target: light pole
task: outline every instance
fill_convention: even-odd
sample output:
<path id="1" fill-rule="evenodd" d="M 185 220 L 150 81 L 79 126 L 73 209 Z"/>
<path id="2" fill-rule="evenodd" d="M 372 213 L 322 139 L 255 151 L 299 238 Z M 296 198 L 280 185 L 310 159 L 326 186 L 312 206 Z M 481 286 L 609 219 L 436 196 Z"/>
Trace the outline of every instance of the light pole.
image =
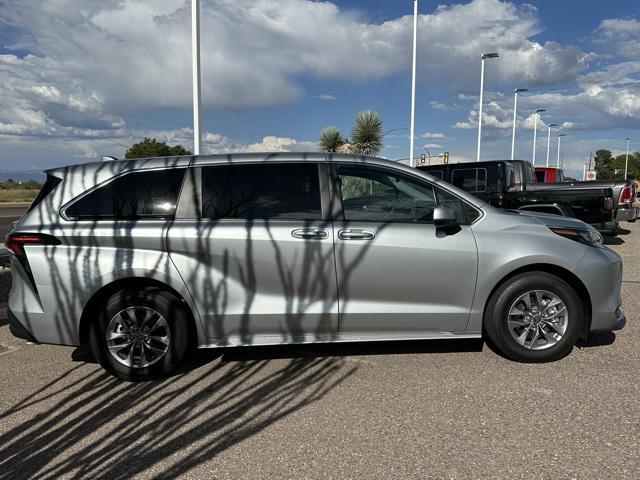
<path id="1" fill-rule="evenodd" d="M 548 126 L 548 139 L 547 143 L 546 162 L 546 167 L 549 167 L 550 145 L 550 137 L 551 129 L 552 127 L 556 127 L 559 125 L 554 123 L 549 123 Z"/>
<path id="2" fill-rule="evenodd" d="M 535 165 L 536 152 L 537 134 L 537 124 L 538 122 L 539 114 L 546 111 L 545 109 L 539 108 L 534 111 L 534 127 L 533 148 L 532 163 L 534 167 Z"/>
<path id="3" fill-rule="evenodd" d="M 482 120 L 483 100 L 484 78 L 484 64 L 486 59 L 499 57 L 498 53 L 484 53 L 481 58 L 481 71 L 480 94 L 479 104 L 478 127 L 477 154 L 477 162 L 481 161 L 480 160 L 481 136 L 482 126 Z"/>
<path id="4" fill-rule="evenodd" d="M 558 134 L 557 156 L 556 168 L 560 168 L 560 160 L 561 142 L 561 138 L 567 135 L 563 133 L 559 133 L 561 134 Z"/>
<path id="5" fill-rule="evenodd" d="M 517 105 L 518 93 L 528 92 L 528 89 L 524 88 L 516 88 L 514 91 L 514 103 L 513 122 L 512 137 L 511 156 L 511 160 L 514 160 L 515 150 L 515 139 L 516 131 L 517 109 Z"/>
<path id="6" fill-rule="evenodd" d="M 626 138 L 626 152 L 625 169 L 625 173 L 624 177 L 625 181 L 627 179 L 628 169 L 628 163 L 629 149 L 629 145 L 630 139 L 628 138 Z"/>
<path id="7" fill-rule="evenodd" d="M 192 74 L 193 88 L 193 112 L 194 154 L 199 156 L 202 137 L 201 128 L 201 98 L 200 75 L 200 38 L 199 15 L 199 0 L 192 0 L 191 4 L 192 22 L 192 66 L 193 70 Z"/>
<path id="8" fill-rule="evenodd" d="M 583 163 L 583 179 L 581 180 L 585 181 L 586 179 L 587 163 L 585 163 L 587 162 Z"/>
<path id="9" fill-rule="evenodd" d="M 412 70 L 412 81 L 411 104 L 410 147 L 410 166 L 414 167 L 414 147 L 415 125 L 415 101 L 416 79 L 416 68 L 417 46 L 417 29 L 418 7 L 418 0 L 414 0 L 413 34 Z"/>

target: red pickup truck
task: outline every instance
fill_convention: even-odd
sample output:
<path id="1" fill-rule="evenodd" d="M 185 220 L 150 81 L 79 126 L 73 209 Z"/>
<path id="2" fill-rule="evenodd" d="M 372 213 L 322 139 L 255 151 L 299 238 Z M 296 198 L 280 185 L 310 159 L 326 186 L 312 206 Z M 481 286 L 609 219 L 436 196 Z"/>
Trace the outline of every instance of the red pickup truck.
<path id="1" fill-rule="evenodd" d="M 535 179 L 536 183 L 557 183 L 564 182 L 564 174 L 562 168 L 548 167 L 535 167 Z"/>

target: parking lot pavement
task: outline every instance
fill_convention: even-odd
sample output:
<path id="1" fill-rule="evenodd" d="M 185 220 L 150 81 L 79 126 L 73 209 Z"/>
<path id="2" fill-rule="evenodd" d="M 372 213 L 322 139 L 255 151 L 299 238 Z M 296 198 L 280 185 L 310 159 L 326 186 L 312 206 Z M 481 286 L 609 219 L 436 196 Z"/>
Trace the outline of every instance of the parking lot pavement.
<path id="1" fill-rule="evenodd" d="M 422 342 L 345 346 L 243 349 L 224 354 L 214 351 L 198 354 L 186 373 L 158 383 L 126 384 L 107 375 L 81 351 L 63 347 L 29 345 L 10 336 L 4 313 L 0 318 L 0 372 L 0 479 L 69 477 L 84 478 L 298 478 L 590 478 L 640 479 L 640 343 L 638 339 L 640 315 L 640 224 L 626 224 L 631 232 L 611 247 L 625 257 L 623 295 L 628 321 L 626 329 L 616 334 L 599 334 L 560 362 L 538 365 L 518 364 L 504 359 L 479 342 Z"/>

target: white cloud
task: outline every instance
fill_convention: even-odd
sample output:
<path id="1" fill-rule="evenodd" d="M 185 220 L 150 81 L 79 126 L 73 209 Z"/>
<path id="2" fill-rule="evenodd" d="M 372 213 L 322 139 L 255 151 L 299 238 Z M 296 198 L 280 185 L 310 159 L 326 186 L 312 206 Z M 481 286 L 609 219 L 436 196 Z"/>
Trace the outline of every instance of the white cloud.
<path id="1" fill-rule="evenodd" d="M 426 132 L 421 135 L 422 138 L 429 139 L 445 139 L 446 137 L 447 136 L 443 133 L 437 132 Z"/>
<path id="2" fill-rule="evenodd" d="M 313 96 L 311 97 L 316 98 L 320 100 L 333 101 L 335 101 L 339 99 L 335 96 L 330 94 L 321 94 L 319 95 Z"/>
<path id="3" fill-rule="evenodd" d="M 617 49 L 619 54 L 631 57 L 637 57 L 640 53 L 640 21 L 635 19 L 604 19 L 595 32 L 594 42 L 601 44 L 613 44 Z"/>
<path id="4" fill-rule="evenodd" d="M 409 70 L 412 16 L 407 15 L 378 24 L 364 22 L 353 13 L 342 10 L 332 3 L 303 0 L 241 0 L 233 2 L 202 2 L 203 101 L 206 107 L 237 109 L 256 106 L 278 105 L 295 100 L 301 93 L 299 75 L 365 81 Z M 14 65 L 26 70 L 11 82 L 15 89 L 26 74 L 33 81 L 59 89 L 61 98 L 75 90 L 78 96 L 98 99 L 107 106 L 188 108 L 191 97 L 190 13 L 188 1 L 142 2 L 138 0 L 85 1 L 80 9 L 74 0 L 35 3 L 31 0 L 19 0 L 3 5 L 2 18 L 26 32 L 20 47 L 35 52 L 34 56 L 13 59 Z M 469 3 L 438 7 L 433 13 L 420 15 L 420 78 L 453 88 L 471 89 L 475 87 L 480 53 L 486 49 L 499 50 L 503 58 L 491 63 L 491 74 L 499 81 L 523 80 L 532 85 L 544 85 L 574 78 L 584 68 L 591 57 L 575 47 L 549 42 L 542 44 L 530 39 L 540 32 L 535 8 L 495 0 L 475 0 Z"/>
<path id="5" fill-rule="evenodd" d="M 447 104 L 443 102 L 435 101 L 431 101 L 430 104 L 431 108 L 438 110 L 455 110 L 460 108 L 459 105 L 455 104 L 456 103 L 451 104 Z"/>
<path id="6" fill-rule="evenodd" d="M 431 143 L 424 145 L 423 148 L 435 149 L 439 149 L 442 148 L 442 145 L 434 143 Z"/>
<path id="7" fill-rule="evenodd" d="M 69 139 L 80 156 L 99 151 L 107 145 L 120 149 L 143 132 L 140 126 L 108 112 L 145 112 L 162 120 L 164 113 L 191 109 L 190 10 L 188 1 L 99 0 L 42 2 L 31 0 L 17 0 L 3 3 L 0 19 L 24 34 L 13 43 L 21 55 L 0 55 L 0 135 L 24 138 Z M 523 97 L 519 123 L 525 128 L 531 123 L 529 112 L 538 105 L 549 109 L 547 117 L 567 123 L 565 128 L 588 129 L 636 128 L 640 127 L 638 39 L 638 20 L 610 19 L 603 21 L 594 34 L 595 45 L 614 48 L 628 59 L 588 69 L 595 55 L 574 46 L 536 40 L 542 29 L 535 6 L 496 0 L 474 0 L 440 7 L 419 17 L 418 81 L 459 92 L 455 101 L 476 103 L 481 52 L 496 49 L 501 57 L 487 63 L 487 83 L 492 89 L 515 85 L 531 87 L 534 93 Z M 202 0 L 203 99 L 205 108 L 220 111 L 286 104 L 307 95 L 302 86 L 305 78 L 370 84 L 381 77 L 409 73 L 412 19 L 410 14 L 376 24 L 326 1 L 292 0 L 243 0 L 218 2 Z M 315 144 L 285 137 L 265 137 L 259 142 L 238 144 L 227 137 L 212 133 L 204 145 L 210 151 L 236 151 L 240 149 L 309 149 Z M 512 97 L 487 93 L 485 108 L 486 136 L 509 135 Z M 578 80 L 577 90 L 536 94 L 534 89 Z M 477 129 L 477 104 L 455 128 Z M 172 127 L 161 135 L 186 144 L 189 130 Z M 431 102 L 434 109 L 457 108 L 457 103 Z M 335 100 L 330 93 L 318 93 L 318 100 Z"/>

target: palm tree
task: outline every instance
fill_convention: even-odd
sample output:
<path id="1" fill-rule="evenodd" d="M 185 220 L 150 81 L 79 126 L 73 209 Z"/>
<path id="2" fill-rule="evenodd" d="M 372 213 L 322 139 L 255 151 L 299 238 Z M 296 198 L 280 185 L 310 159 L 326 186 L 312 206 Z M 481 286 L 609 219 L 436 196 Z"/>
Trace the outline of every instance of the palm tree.
<path id="1" fill-rule="evenodd" d="M 331 125 L 323 129 L 320 134 L 320 138 L 319 143 L 321 151 L 328 152 L 338 152 L 341 148 L 346 143 L 341 131 L 335 126 Z"/>
<path id="2" fill-rule="evenodd" d="M 355 153 L 362 155 L 368 155 L 375 156 L 379 154 L 383 146 L 383 138 L 382 129 L 383 121 L 381 116 L 377 112 L 370 110 L 365 110 L 358 113 L 355 118 L 355 125 L 352 132 L 351 144 Z"/>

